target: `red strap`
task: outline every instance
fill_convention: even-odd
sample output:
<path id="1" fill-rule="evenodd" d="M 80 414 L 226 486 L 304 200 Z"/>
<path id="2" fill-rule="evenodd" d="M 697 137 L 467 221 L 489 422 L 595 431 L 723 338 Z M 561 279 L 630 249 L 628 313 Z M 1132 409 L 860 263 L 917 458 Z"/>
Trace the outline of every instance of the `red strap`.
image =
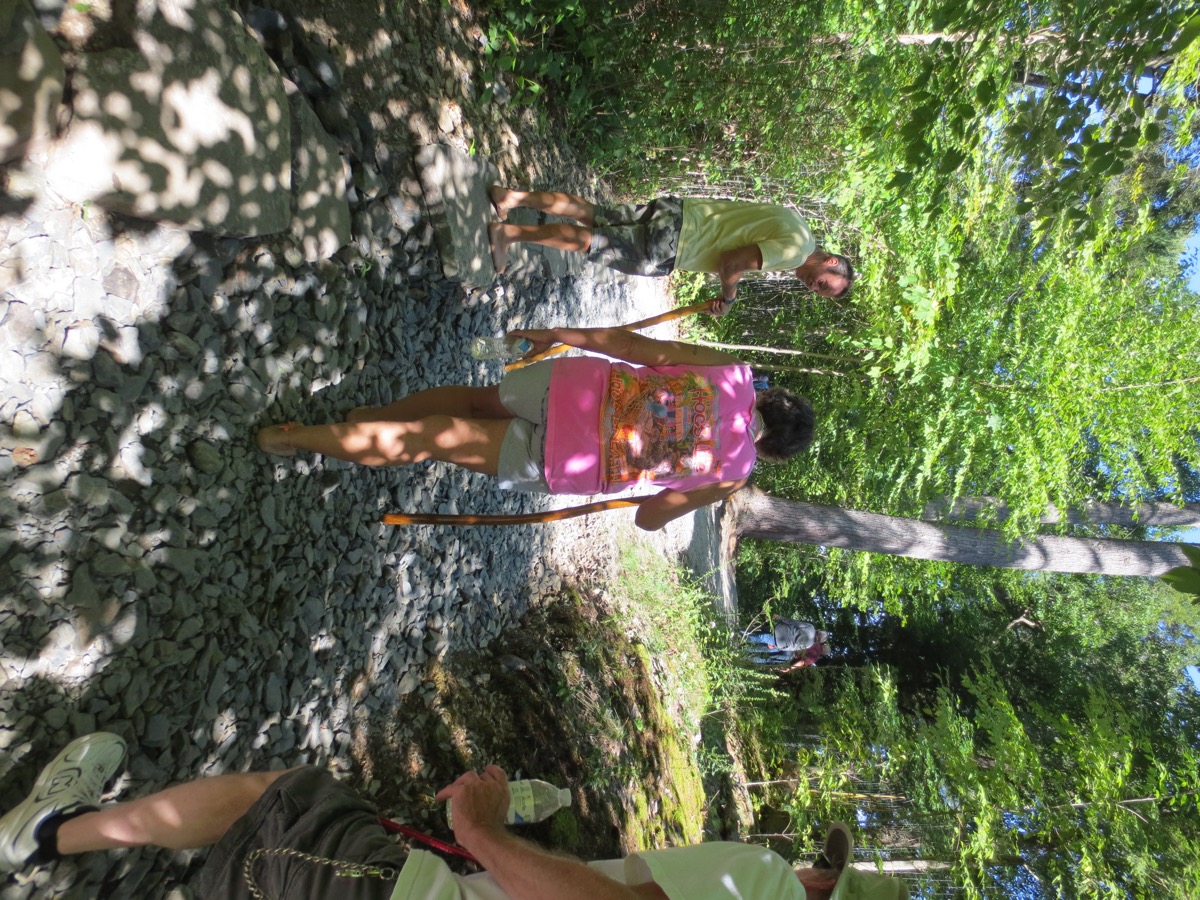
<path id="1" fill-rule="evenodd" d="M 478 864 L 478 860 L 467 850 L 457 845 L 448 843 L 421 832 L 411 827 L 383 817 L 378 817 L 379 824 L 387 831 L 400 834 L 429 846 L 444 853 L 461 857 Z"/>

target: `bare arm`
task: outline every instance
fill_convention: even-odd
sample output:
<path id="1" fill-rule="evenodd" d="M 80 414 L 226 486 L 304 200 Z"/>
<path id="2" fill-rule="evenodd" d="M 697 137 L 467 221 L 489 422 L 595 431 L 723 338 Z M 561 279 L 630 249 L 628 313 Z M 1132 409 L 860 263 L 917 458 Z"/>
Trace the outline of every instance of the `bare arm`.
<path id="1" fill-rule="evenodd" d="M 471 852 L 512 900 L 561 900 L 564 896 L 584 900 L 667 900 L 666 894 L 653 882 L 635 886 L 624 885 L 579 861 L 555 855 L 511 834 L 502 823 L 508 803 L 507 779 L 504 772 L 496 766 L 488 766 L 481 775 L 471 771 L 437 794 L 437 800 L 454 799 L 454 827 L 456 840 Z"/>
<path id="2" fill-rule="evenodd" d="M 739 481 L 720 482 L 683 492 L 670 489 L 665 490 L 643 502 L 639 507 L 635 517 L 635 524 L 643 530 L 656 531 L 675 519 L 715 502 L 726 499 L 746 484 L 746 478 Z"/>
<path id="3" fill-rule="evenodd" d="M 784 667 L 780 670 L 780 674 L 785 674 L 791 671 L 801 668 L 815 665 L 815 661 L 807 657 L 802 657 L 798 659 L 794 659 L 792 663 Z"/>
<path id="4" fill-rule="evenodd" d="M 710 366 L 736 364 L 740 362 L 738 358 L 726 352 L 678 341 L 661 341 L 618 328 L 553 328 L 511 331 L 510 335 L 528 338 L 535 345 L 530 353 L 536 353 L 556 343 L 560 343 L 612 357 L 635 365 L 650 366 L 685 365 Z"/>
<path id="5" fill-rule="evenodd" d="M 474 855 L 512 900 L 562 900 L 565 896 L 582 900 L 666 900 L 666 894 L 653 882 L 635 886 L 624 885 L 577 860 L 554 855 L 516 836 L 500 827 L 473 832 L 459 840 Z"/>
<path id="6" fill-rule="evenodd" d="M 737 285 L 746 271 L 761 270 L 763 263 L 762 252 L 756 243 L 723 252 L 720 257 L 718 272 L 721 283 L 723 304 L 731 304 L 736 297 Z M 713 311 L 717 316 L 724 313 L 718 311 L 714 300 Z M 728 310 L 727 305 L 723 311 Z"/>

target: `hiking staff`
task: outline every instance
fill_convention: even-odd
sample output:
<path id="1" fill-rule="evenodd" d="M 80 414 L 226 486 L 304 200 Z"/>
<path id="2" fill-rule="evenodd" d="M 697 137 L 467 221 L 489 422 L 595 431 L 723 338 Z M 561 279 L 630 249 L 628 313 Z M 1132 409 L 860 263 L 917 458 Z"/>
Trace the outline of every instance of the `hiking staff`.
<path id="1" fill-rule="evenodd" d="M 617 326 L 620 330 L 629 331 L 636 331 L 669 321 L 682 318 L 688 315 L 711 311 L 711 300 L 677 308 L 633 323 Z M 557 344 L 537 353 L 530 354 L 506 364 L 505 370 L 510 371 L 570 350 L 570 345 L 564 344 Z"/>
<path id="2" fill-rule="evenodd" d="M 649 497 L 637 497 L 594 502 L 577 506 L 524 514 L 497 514 L 493 515 L 397 513 L 384 515 L 382 524 L 395 526 L 410 525 L 461 525 L 465 526 L 531 524 L 559 521 L 614 509 L 638 506 Z"/>

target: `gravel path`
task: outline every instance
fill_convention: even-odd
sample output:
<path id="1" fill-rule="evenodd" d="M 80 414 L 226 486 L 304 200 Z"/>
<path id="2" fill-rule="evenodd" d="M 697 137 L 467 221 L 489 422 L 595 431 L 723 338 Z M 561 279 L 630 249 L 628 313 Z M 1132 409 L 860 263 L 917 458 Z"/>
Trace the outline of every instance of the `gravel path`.
<path id="1" fill-rule="evenodd" d="M 429 689 L 422 676 L 431 658 L 484 646 L 534 603 L 554 596 L 565 579 L 610 574 L 615 546 L 633 532 L 630 512 L 587 523 L 501 529 L 387 528 L 378 523 L 384 511 L 514 512 L 578 500 L 502 493 L 488 479 L 440 465 L 376 471 L 306 456 L 281 461 L 258 454 L 252 438 L 259 425 L 292 419 L 319 423 L 433 384 L 493 382 L 500 364 L 473 362 L 466 353 L 467 338 L 521 325 L 622 323 L 662 310 L 661 284 L 513 274 L 487 290 L 468 290 L 444 278 L 403 154 L 394 149 L 390 192 L 354 206 L 355 245 L 327 264 L 309 265 L 290 246 L 204 238 L 177 229 L 111 218 L 43 196 L 20 214 L 0 217 L 0 257 L 17 261 L 21 280 L 0 293 L 0 559 L 0 808 L 18 801 L 49 754 L 77 734 L 104 728 L 126 737 L 132 752 L 120 795 L 137 795 L 195 775 L 314 762 L 350 774 L 366 727 L 407 695 Z M 92 855 L 0 882 L 0 897 L 187 897 L 193 855 L 135 852 Z M 666 553 L 709 550 L 685 521 L 657 540 Z"/>
<path id="2" fill-rule="evenodd" d="M 356 405 L 381 403 L 412 390 L 444 382 L 490 383 L 500 364 L 474 362 L 465 353 L 466 338 L 521 323 L 626 321 L 661 308 L 662 299 L 649 283 L 639 291 L 582 278 L 552 282 L 532 278 L 473 293 L 441 278 L 426 226 L 363 214 L 359 225 L 391 248 L 393 263 L 356 275 L 356 265 L 292 266 L 266 248 L 246 249 L 236 243 L 205 247 L 172 228 L 110 236 L 105 220 L 48 202 L 0 225 L 0 240 L 29 264 L 23 283 L 1 300 L 3 351 L 0 417 L 8 425 L 0 461 L 5 608 L 0 611 L 0 772 L 7 804 L 49 751 L 77 734 L 100 728 L 116 731 L 130 742 L 132 783 L 141 791 L 196 774 L 314 761 L 348 771 L 357 714 L 383 711 L 419 686 L 430 656 L 480 647 L 561 585 L 561 571 L 602 576 L 629 514 L 599 524 L 498 529 L 388 528 L 378 523 L 386 511 L 524 512 L 561 502 L 498 491 L 490 479 L 438 464 L 378 472 L 308 456 L 281 461 L 258 454 L 252 436 L 262 422 L 329 421 Z M 154 855 L 96 856 L 79 864 L 84 880 L 121 878 L 121 896 L 155 896 L 150 888 L 134 888 L 155 869 Z M 0 897 L 32 896 L 51 873 L 45 871 L 23 888 L 7 886 Z M 72 882 L 71 866 L 59 866 L 55 881 Z M 84 886 L 66 896 L 93 896 Z"/>

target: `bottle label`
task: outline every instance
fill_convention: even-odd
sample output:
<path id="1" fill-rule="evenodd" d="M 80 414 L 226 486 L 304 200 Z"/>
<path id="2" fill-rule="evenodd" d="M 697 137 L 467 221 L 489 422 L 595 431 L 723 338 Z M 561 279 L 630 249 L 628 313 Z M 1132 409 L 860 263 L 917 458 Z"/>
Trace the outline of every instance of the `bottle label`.
<path id="1" fill-rule="evenodd" d="M 525 780 L 509 781 L 510 803 L 508 818 L 510 824 L 524 824 L 534 821 L 536 813 L 532 782 Z"/>

